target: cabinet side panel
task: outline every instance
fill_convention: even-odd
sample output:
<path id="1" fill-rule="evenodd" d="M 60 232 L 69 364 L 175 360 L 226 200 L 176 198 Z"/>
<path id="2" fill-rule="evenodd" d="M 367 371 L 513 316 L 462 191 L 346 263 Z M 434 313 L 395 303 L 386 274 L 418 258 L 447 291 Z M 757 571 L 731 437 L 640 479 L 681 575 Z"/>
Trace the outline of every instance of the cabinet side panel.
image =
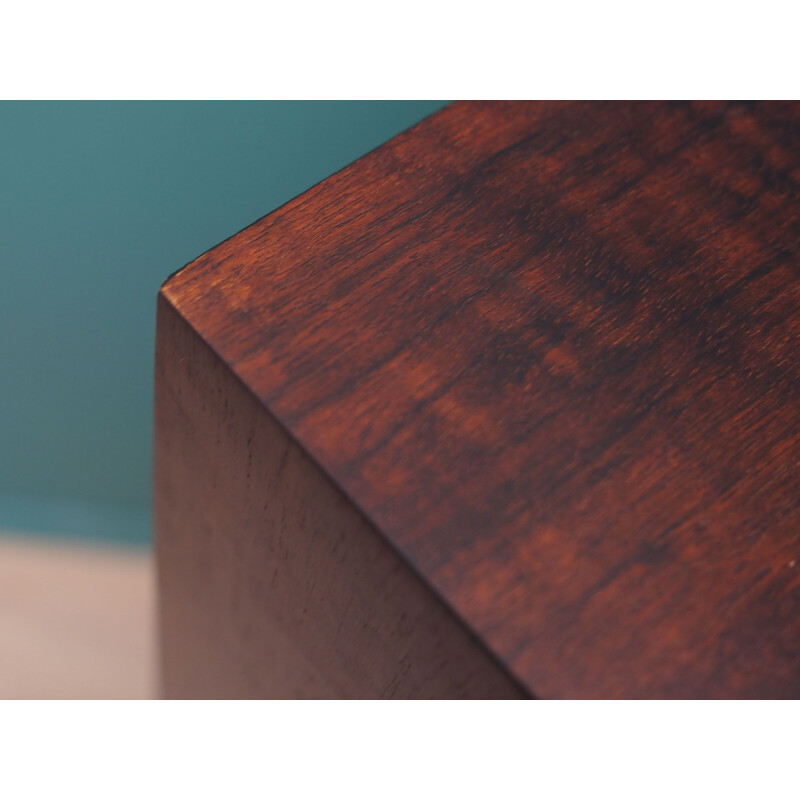
<path id="1" fill-rule="evenodd" d="M 155 511 L 159 585 L 162 692 L 167 698 L 516 698 L 524 696 L 519 686 L 352 505 L 161 295 L 158 302 L 155 429 Z"/>

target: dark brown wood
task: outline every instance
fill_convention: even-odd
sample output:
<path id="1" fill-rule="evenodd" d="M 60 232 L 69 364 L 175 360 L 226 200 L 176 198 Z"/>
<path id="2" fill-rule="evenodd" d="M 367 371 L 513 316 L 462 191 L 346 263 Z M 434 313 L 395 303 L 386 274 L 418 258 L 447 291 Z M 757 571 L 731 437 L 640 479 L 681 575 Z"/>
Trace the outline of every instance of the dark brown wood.
<path id="1" fill-rule="evenodd" d="M 800 104 L 693 103 L 455 103 L 197 259 L 162 287 L 163 307 L 175 311 L 257 402 L 257 410 L 292 440 L 363 524 L 414 570 L 421 583 L 530 696 L 557 697 L 800 697 Z M 173 499 L 165 485 L 171 446 L 159 445 L 158 522 L 162 555 L 179 543 L 189 551 L 193 534 L 165 523 Z M 266 579 L 277 558 L 262 551 L 250 566 Z M 191 555 L 183 549 L 162 560 L 162 578 Z M 178 349 L 161 358 L 161 382 L 183 357 Z M 184 603 L 190 589 L 167 584 L 167 603 Z M 187 417 L 182 435 L 197 436 L 198 419 Z M 216 423 L 219 437 L 226 435 L 224 406 Z M 191 500 L 201 506 L 214 502 L 213 492 Z M 237 522 L 213 536 L 236 535 Z M 201 380 L 190 403 L 202 403 Z M 170 438 L 163 420 L 157 438 Z"/>
<path id="2" fill-rule="evenodd" d="M 156 432 L 157 436 L 156 505 L 160 596 L 162 689 L 167 698 L 518 698 L 525 692 L 343 495 L 181 317 L 161 297 L 158 316 Z"/>

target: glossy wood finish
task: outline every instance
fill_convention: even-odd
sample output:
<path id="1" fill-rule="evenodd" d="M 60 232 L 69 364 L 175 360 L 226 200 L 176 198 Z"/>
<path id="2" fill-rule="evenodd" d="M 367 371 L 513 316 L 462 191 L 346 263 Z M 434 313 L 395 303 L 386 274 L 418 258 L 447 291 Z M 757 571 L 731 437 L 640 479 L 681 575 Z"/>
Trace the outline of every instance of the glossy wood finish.
<path id="1" fill-rule="evenodd" d="M 800 693 L 800 120 L 799 104 L 458 103 L 450 106 L 205 254 L 167 281 L 162 296 L 398 553 L 530 694 L 541 697 L 799 697 Z"/>
<path id="2" fill-rule="evenodd" d="M 166 698 L 236 699 L 243 698 L 519 698 L 525 692 L 401 557 L 362 516 L 183 319 L 161 299 L 158 316 L 156 439 L 157 458 L 155 507 L 158 524 L 162 691 Z"/>

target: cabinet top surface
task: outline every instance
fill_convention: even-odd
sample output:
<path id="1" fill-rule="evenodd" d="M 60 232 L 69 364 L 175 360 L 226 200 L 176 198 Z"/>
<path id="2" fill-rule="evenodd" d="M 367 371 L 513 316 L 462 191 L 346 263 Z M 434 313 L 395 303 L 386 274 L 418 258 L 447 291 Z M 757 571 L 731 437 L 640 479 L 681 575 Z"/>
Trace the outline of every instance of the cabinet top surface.
<path id="1" fill-rule="evenodd" d="M 336 483 L 532 694 L 543 697 L 800 697 L 800 104 L 547 103 L 459 103 L 449 106 L 200 257 L 166 282 L 163 294 Z"/>

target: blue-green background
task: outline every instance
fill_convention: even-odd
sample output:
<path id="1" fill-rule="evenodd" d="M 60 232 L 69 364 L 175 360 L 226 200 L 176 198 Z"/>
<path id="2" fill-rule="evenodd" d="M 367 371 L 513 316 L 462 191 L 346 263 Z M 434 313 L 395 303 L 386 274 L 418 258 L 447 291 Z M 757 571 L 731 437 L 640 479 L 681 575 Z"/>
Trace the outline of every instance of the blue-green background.
<path id="1" fill-rule="evenodd" d="M 156 293 L 164 278 L 194 257 L 443 105 L 436 102 L 118 102 L 28 103 L 0 102 L 0 529 L 104 538 L 146 544 L 150 538 L 153 355 Z"/>

